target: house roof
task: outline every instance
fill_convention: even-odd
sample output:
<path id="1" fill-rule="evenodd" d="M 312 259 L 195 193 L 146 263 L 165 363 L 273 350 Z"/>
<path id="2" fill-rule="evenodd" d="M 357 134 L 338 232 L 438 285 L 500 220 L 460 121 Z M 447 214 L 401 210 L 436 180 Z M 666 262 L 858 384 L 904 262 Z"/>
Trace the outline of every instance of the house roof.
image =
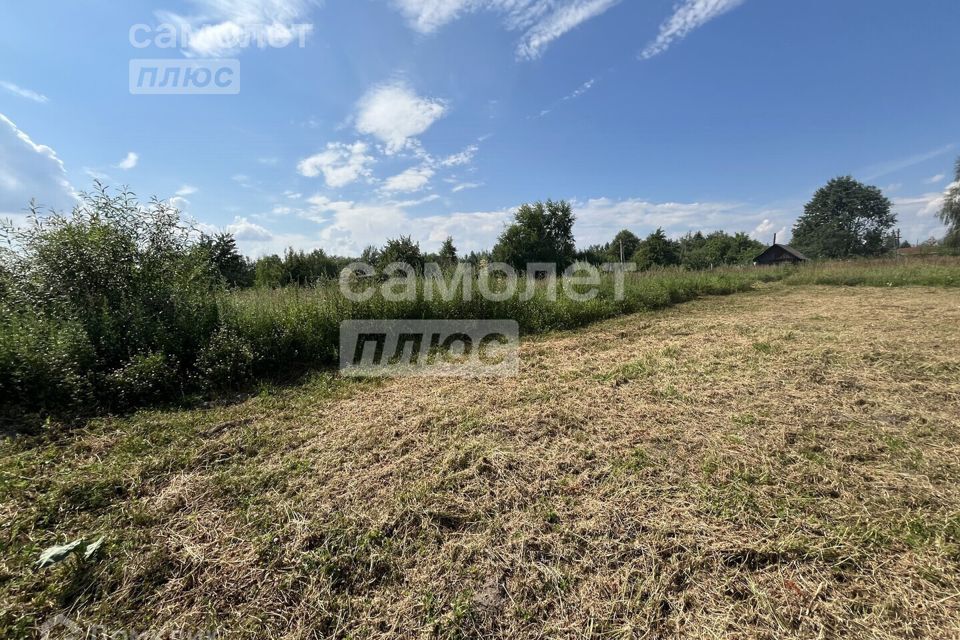
<path id="1" fill-rule="evenodd" d="M 753 260 L 757 261 L 774 248 L 779 248 L 799 260 L 808 260 L 808 258 L 799 251 L 788 245 L 778 244 L 774 244 L 766 249 Z"/>

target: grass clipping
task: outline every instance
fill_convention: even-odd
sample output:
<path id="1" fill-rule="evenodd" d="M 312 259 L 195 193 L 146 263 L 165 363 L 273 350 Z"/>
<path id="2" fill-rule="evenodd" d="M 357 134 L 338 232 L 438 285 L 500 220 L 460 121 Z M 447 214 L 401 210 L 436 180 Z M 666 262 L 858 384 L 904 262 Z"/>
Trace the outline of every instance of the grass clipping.
<path id="1" fill-rule="evenodd" d="M 217 628 L 224 637 L 570 637 L 625 638 L 694 637 L 960 637 L 960 332 L 960 291 L 922 288 L 851 289 L 772 286 L 751 294 L 701 300 L 663 312 L 630 316 L 524 343 L 520 377 L 508 380 L 409 379 L 343 384 L 322 376 L 301 388 L 266 392 L 239 404 L 181 413 L 142 413 L 128 420 L 101 420 L 67 436 L 2 443 L 2 516 L 9 523 L 0 570 L 0 629 L 5 637 L 28 635 L 55 613 L 109 628 L 194 631 Z M 38 550 L 88 531 L 110 531 L 99 563 L 27 572 Z"/>

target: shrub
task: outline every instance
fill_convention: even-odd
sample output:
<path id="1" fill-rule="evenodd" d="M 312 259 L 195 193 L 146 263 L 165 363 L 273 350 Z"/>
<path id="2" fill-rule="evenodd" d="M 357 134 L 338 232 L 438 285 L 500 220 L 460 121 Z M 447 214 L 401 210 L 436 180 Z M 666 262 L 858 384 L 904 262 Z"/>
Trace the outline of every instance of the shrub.
<path id="1" fill-rule="evenodd" d="M 120 369 L 109 374 L 108 379 L 109 387 L 115 395 L 117 405 L 121 408 L 130 408 L 171 398 L 180 387 L 178 367 L 162 353 L 153 353 L 144 355 L 136 355 Z"/>
<path id="2" fill-rule="evenodd" d="M 19 405 L 23 407 L 48 413 L 73 413 L 88 410 L 95 402 L 94 386 L 88 374 L 97 357 L 84 329 L 78 323 L 69 321 L 53 322 L 30 313 L 19 313 L 3 308 L 0 312 L 0 392 L 1 404 Z"/>
<path id="3" fill-rule="evenodd" d="M 215 333 L 208 344 L 201 352 L 197 361 L 197 368 L 201 376 L 208 382 L 217 388 L 226 388 L 235 387 L 250 381 L 253 375 L 254 352 L 250 345 L 233 330 L 222 328 Z"/>
<path id="4" fill-rule="evenodd" d="M 98 184 L 93 193 L 83 195 L 70 216 L 53 212 L 44 216 L 34 209 L 26 227 L 3 229 L 10 246 L 0 254 L 6 317 L 5 340 L 23 340 L 35 348 L 7 346 L 0 362 L 0 378 L 17 386 L 17 395 L 4 397 L 0 402 L 53 410 L 51 404 L 89 393 L 99 403 L 111 405 L 117 384 L 136 402 L 176 388 L 151 377 L 162 373 L 159 362 L 148 354 L 163 354 L 167 362 L 190 366 L 219 324 L 216 296 L 221 278 L 204 251 L 196 250 L 195 234 L 181 220 L 179 212 L 157 199 L 143 207 L 130 192 L 112 194 Z M 129 376 L 147 376 L 142 382 L 159 385 L 148 389 Z M 69 339 L 53 338 L 66 329 Z"/>

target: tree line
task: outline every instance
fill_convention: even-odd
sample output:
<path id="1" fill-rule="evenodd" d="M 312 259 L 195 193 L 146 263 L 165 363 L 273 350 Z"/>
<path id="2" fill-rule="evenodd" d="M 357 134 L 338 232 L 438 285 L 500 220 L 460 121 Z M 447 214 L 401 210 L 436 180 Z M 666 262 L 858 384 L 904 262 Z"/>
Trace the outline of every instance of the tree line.
<path id="1" fill-rule="evenodd" d="M 228 286 L 240 288 L 256 286 L 274 288 L 295 285 L 304 286 L 335 277 L 351 262 L 360 261 L 381 268 L 397 262 L 408 264 L 419 270 L 427 262 L 449 267 L 463 261 L 473 264 L 503 262 L 521 271 L 530 263 L 554 263 L 561 270 L 578 261 L 595 264 L 633 262 L 641 270 L 670 267 L 699 270 L 722 266 L 748 265 L 767 246 L 743 232 L 691 232 L 673 240 L 661 227 L 642 238 L 628 229 L 620 230 L 607 244 L 596 244 L 578 252 L 573 233 L 575 215 L 569 202 L 548 200 L 520 206 L 492 249 L 460 256 L 452 238 L 446 238 L 436 253 L 424 252 L 409 235 L 390 239 L 382 247 L 368 246 L 358 258 L 329 255 L 319 248 L 309 252 L 288 249 L 283 256 L 271 255 L 252 260 L 241 255 L 231 234 L 224 233 L 202 239 L 201 246 Z M 793 226 L 791 245 L 813 259 L 842 259 L 880 256 L 910 243 L 898 241 L 892 203 L 878 187 L 863 184 L 849 175 L 832 179 L 815 193 Z M 945 195 L 941 218 L 949 230 L 941 245 L 960 249 L 960 158 L 956 165 L 956 180 Z"/>

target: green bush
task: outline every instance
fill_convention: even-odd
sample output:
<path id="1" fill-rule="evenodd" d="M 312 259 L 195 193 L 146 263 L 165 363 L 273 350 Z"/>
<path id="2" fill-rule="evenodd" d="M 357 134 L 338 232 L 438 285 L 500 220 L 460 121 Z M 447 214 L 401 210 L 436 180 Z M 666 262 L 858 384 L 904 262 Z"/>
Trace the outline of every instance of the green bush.
<path id="1" fill-rule="evenodd" d="M 108 387 L 112 392 L 119 408 L 129 408 L 173 398 L 180 387 L 179 372 L 176 362 L 171 362 L 162 352 L 143 355 L 136 355 L 121 368 L 108 374 Z"/>
<path id="2" fill-rule="evenodd" d="M 253 376 L 254 352 L 250 345 L 233 330 L 222 328 L 215 333 L 208 344 L 200 353 L 196 366 L 203 379 L 216 388 L 227 388 L 236 387 L 250 381 Z"/>
<path id="3" fill-rule="evenodd" d="M 84 329 L 77 322 L 63 321 L 51 321 L 29 313 L 19 313 L 3 308 L 0 312 L 0 392 L 1 404 L 19 405 L 46 413 L 75 413 L 90 409 L 95 403 L 95 388 L 89 372 L 96 362 L 96 355 Z"/>
<path id="4" fill-rule="evenodd" d="M 119 389 L 129 405 L 171 396 L 180 385 L 168 382 L 189 369 L 219 324 L 216 296 L 221 280 L 206 251 L 198 250 L 195 235 L 182 221 L 178 212 L 158 199 L 143 207 L 131 193 L 112 194 L 98 185 L 94 193 L 84 194 L 70 216 L 54 213 L 43 215 L 34 209 L 27 226 L 3 229 L 9 246 L 0 253 L 5 314 L 0 380 L 15 391 L 0 401 L 32 410 L 76 409 L 80 405 L 115 406 Z M 163 354 L 163 367 L 153 354 Z"/>

